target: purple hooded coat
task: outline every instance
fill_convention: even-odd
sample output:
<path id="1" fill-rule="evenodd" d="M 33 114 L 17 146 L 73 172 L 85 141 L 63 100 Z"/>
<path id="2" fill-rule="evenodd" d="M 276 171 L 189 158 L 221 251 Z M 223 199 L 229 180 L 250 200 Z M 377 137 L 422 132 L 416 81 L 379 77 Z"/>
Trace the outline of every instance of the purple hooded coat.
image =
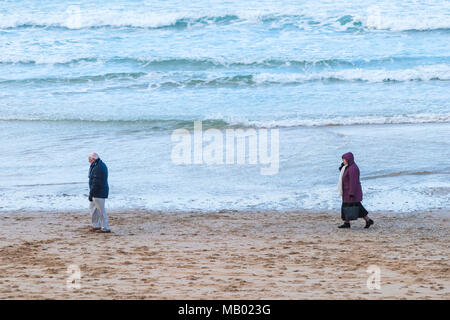
<path id="1" fill-rule="evenodd" d="M 358 167 L 354 161 L 354 155 L 350 152 L 345 154 L 341 157 L 348 162 L 348 165 L 344 172 L 342 180 L 343 196 L 343 203 L 351 203 L 358 202 L 362 201 L 362 190 L 360 182 L 360 172 Z"/>

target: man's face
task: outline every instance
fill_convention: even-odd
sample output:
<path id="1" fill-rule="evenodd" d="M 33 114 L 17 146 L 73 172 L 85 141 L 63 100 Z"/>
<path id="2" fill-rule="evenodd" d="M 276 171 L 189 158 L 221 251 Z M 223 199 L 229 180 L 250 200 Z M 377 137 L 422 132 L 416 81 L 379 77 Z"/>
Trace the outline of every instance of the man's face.
<path id="1" fill-rule="evenodd" d="M 92 158 L 93 157 L 88 157 L 89 163 L 91 164 L 96 160 Z"/>

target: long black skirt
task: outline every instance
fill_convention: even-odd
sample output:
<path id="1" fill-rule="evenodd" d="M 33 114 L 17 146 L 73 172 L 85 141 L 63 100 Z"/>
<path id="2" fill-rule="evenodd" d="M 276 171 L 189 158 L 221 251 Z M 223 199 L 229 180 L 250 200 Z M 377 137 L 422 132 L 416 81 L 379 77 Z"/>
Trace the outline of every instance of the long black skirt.
<path id="1" fill-rule="evenodd" d="M 361 203 L 362 202 L 356 202 L 352 203 L 342 203 L 341 210 L 341 219 L 345 221 L 344 215 L 344 211 L 343 209 L 344 207 L 357 206 L 359 207 L 359 213 L 358 217 L 361 218 L 362 218 L 368 215 L 368 211 L 365 209 Z"/>

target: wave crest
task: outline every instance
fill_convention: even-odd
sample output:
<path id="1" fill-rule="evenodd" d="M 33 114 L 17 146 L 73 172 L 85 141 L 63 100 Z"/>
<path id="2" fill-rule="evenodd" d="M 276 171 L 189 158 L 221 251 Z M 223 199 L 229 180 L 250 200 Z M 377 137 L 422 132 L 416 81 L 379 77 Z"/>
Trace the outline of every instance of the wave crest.
<path id="1" fill-rule="evenodd" d="M 6 85 L 52 83 L 80 83 L 110 81 L 133 81 L 132 87 L 155 89 L 162 88 L 177 88 L 226 87 L 264 86 L 283 85 L 297 85 L 309 82 L 358 82 L 381 83 L 417 81 L 450 81 L 450 65 L 444 64 L 418 66 L 417 68 L 393 70 L 377 69 L 350 68 L 332 71 L 322 71 L 316 72 L 312 71 L 269 73 L 264 72 L 246 73 L 240 73 L 232 75 L 225 75 L 220 72 L 192 73 L 178 72 L 168 72 L 163 74 L 156 72 L 111 73 L 73 77 L 55 77 L 15 79 L 0 79 L 0 84 Z"/>
<path id="2" fill-rule="evenodd" d="M 195 14 L 187 12 L 174 13 L 122 12 L 111 10 L 97 11 L 79 9 L 79 13 L 75 12 L 61 12 L 48 15 L 38 14 L 0 14 L 0 29 L 37 28 L 82 29 L 115 28 L 171 29 L 188 29 L 193 27 L 220 26 L 235 24 L 264 24 L 271 28 L 293 27 L 306 30 L 321 28 L 333 29 L 337 31 L 371 31 L 375 30 L 396 31 L 450 31 L 450 23 L 448 17 L 440 13 L 433 15 L 409 15 L 404 17 L 375 12 L 375 20 L 371 11 L 338 16 L 326 14 L 316 16 L 312 14 L 275 12 L 271 13 L 251 12 L 235 12 L 212 14 Z"/>
<path id="3" fill-rule="evenodd" d="M 433 61 L 441 63 L 450 63 L 450 56 L 435 56 L 431 57 L 411 56 L 389 56 L 373 59 L 336 59 L 338 58 L 304 60 L 271 58 L 250 60 L 234 60 L 203 57 L 126 57 L 114 56 L 116 57 L 103 58 L 92 56 L 72 58 L 58 57 L 49 57 L 43 56 L 38 59 L 28 59 L 8 57 L 0 60 L 0 65 L 48 65 L 67 66 L 71 67 L 76 65 L 88 63 L 115 64 L 131 64 L 146 68 L 153 69 L 163 68 L 166 69 L 175 69 L 179 68 L 184 70 L 188 69 L 201 70 L 228 68 L 270 68 L 285 67 L 302 69 L 320 67 L 326 68 L 331 67 L 366 67 L 390 65 L 398 63 L 413 63 L 418 64 Z"/>
<path id="4" fill-rule="evenodd" d="M 419 114 L 380 115 L 376 116 L 343 116 L 316 118 L 296 118 L 265 120 L 256 120 L 216 115 L 199 119 L 166 119 L 136 118 L 124 119 L 101 117 L 97 119 L 91 115 L 85 118 L 81 117 L 76 118 L 47 116 L 46 115 L 36 116 L 0 116 L 0 121 L 27 122 L 82 122 L 96 124 L 111 124 L 128 126 L 133 125 L 143 126 L 147 129 L 154 130 L 172 130 L 180 128 L 184 128 L 188 129 L 193 128 L 193 124 L 194 120 L 202 120 L 203 128 L 207 129 L 212 128 L 280 128 L 315 127 L 350 126 L 363 125 L 404 124 L 439 123 L 450 123 L 450 114 L 419 113 Z"/>

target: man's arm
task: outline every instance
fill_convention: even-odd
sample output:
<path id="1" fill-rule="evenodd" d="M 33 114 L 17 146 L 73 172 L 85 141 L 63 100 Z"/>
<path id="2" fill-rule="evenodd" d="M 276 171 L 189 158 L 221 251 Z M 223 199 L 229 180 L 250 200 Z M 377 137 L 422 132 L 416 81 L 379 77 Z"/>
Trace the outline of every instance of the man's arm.
<path id="1" fill-rule="evenodd" d="M 92 183 L 89 196 L 89 199 L 91 202 L 94 194 L 99 192 L 101 188 L 101 183 L 103 174 L 102 170 L 100 170 L 99 166 L 97 166 L 93 168 L 91 175 Z"/>

